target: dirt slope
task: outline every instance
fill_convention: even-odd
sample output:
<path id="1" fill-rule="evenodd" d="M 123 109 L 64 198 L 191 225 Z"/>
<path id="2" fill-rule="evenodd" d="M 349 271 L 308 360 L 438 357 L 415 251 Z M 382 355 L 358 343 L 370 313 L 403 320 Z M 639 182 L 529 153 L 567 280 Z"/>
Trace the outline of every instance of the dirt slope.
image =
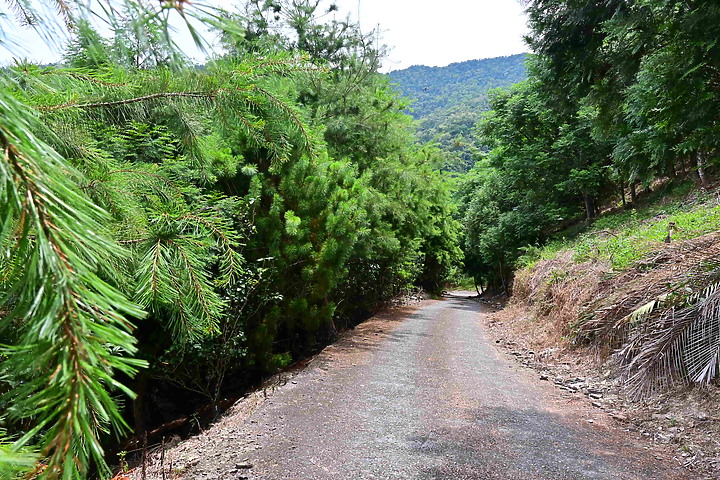
<path id="1" fill-rule="evenodd" d="M 316 357 L 308 367 L 286 380 L 266 396 L 261 391 L 242 401 L 215 427 L 167 452 L 163 460 L 164 478 L 205 479 L 536 479 L 557 480 L 606 479 L 690 479 L 662 449 L 651 452 L 638 435 L 619 430 L 611 418 L 591 407 L 582 399 L 569 398 L 547 382 L 542 382 L 487 340 L 484 325 L 485 307 L 459 294 L 441 301 L 425 301 L 417 308 L 383 315 L 368 321 Z M 147 470 L 147 479 L 163 478 L 157 455 Z M 138 468 L 132 478 L 142 478 Z"/>

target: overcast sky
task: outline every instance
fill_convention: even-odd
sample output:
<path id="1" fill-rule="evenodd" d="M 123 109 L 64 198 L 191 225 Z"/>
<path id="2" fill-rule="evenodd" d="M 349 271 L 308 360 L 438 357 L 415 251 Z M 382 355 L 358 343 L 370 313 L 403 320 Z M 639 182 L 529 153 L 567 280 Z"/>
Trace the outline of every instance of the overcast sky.
<path id="1" fill-rule="evenodd" d="M 359 19 L 364 30 L 380 27 L 384 43 L 392 48 L 384 69 L 400 69 L 415 65 L 441 66 L 460 61 L 511 55 L 528 51 L 522 39 L 527 30 L 523 8 L 518 0 L 444 0 L 440 1 L 394 0 L 336 0 L 337 5 L 346 12 Z"/>
<path id="2" fill-rule="evenodd" d="M 382 42 L 392 48 L 382 70 L 386 71 L 405 68 L 414 65 L 442 66 L 459 61 L 510 55 L 527 51 L 522 39 L 526 31 L 526 20 L 520 0 L 424 0 L 334 0 L 340 10 L 335 15 L 341 18 L 348 14 L 354 19 L 359 19 L 364 32 L 379 28 L 382 36 Z M 0 63 L 7 64 L 13 56 L 21 56 L 42 62 L 51 62 L 59 59 L 59 52 L 53 52 L 38 38 L 29 31 L 6 32 L 19 43 L 12 48 L 12 54 L 0 48 Z M 202 61 L 201 55 L 193 47 L 189 37 L 178 41 L 196 61 Z M 204 0 L 205 3 L 233 10 L 237 2 L 233 0 Z"/>

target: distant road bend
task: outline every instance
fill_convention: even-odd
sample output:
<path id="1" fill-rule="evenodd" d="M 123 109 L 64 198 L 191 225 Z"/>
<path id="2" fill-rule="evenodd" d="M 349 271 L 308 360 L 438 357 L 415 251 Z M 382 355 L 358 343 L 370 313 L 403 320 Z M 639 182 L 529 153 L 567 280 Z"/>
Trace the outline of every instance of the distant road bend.
<path id="1" fill-rule="evenodd" d="M 460 291 L 442 300 L 424 302 L 418 307 L 387 313 L 363 324 L 315 358 L 310 364 L 266 399 L 256 393 L 256 404 L 244 412 L 239 408 L 201 436 L 181 445 L 174 455 L 178 464 L 189 463 L 182 471 L 183 479 L 317 480 L 322 479 L 489 479 L 518 480 L 687 479 L 672 461 L 635 443 L 635 439 L 580 401 L 559 394 L 553 386 L 515 364 L 487 340 L 482 319 L 486 309 Z"/>

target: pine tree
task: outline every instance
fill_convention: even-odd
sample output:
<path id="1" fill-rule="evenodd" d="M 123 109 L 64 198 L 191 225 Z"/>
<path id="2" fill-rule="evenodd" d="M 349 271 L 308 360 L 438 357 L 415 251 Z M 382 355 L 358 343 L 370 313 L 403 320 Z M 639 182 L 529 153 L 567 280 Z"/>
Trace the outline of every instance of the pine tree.
<path id="1" fill-rule="evenodd" d="M 222 210 L 233 210 L 230 200 L 202 192 L 201 187 L 234 163 L 198 134 L 209 117 L 195 113 L 208 108 L 229 113 L 220 117 L 224 126 L 242 131 L 248 143 L 267 150 L 271 162 L 283 163 L 292 149 L 310 149 L 310 140 L 296 110 L 264 86 L 263 76 L 283 76 L 298 68 L 295 59 L 267 59 L 253 63 L 222 64 L 205 72 L 182 70 L 176 62 L 148 73 L 141 68 L 117 68 L 117 56 L 87 29 L 83 42 L 73 44 L 71 64 L 92 46 L 108 60 L 78 69 L 23 66 L 3 70 L 0 83 L 0 142 L 3 152 L 0 168 L 0 211 L 2 215 L 2 334 L 6 347 L 1 365 L 4 395 L 1 400 L 9 420 L 32 427 L 2 446 L 3 473 L 28 467 L 27 449 L 37 449 L 35 472 L 42 478 L 83 478 L 93 468 L 107 474 L 100 435 L 128 431 L 115 397 L 121 393 L 133 398 L 135 394 L 115 379 L 118 373 L 131 377 L 145 362 L 132 358 L 138 352 L 132 322 L 141 321 L 147 312 L 168 319 L 177 342 L 214 334 L 226 301 L 218 291 L 236 282 L 244 270 L 239 239 Z M 17 3 L 18 15 L 49 34 L 58 27 L 23 3 Z M 66 14 L 66 26 L 85 22 L 89 14 L 83 5 L 58 4 Z M 166 31 L 167 16 L 147 16 L 147 23 L 130 26 Z M 133 2 L 118 7 L 150 14 Z"/>

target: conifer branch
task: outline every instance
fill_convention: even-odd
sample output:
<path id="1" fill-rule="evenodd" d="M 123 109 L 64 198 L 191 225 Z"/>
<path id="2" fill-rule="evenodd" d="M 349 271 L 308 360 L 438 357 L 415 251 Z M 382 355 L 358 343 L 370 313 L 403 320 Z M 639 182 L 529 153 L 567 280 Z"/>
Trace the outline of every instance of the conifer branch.
<path id="1" fill-rule="evenodd" d="M 27 7 L 21 0 L 4 0 L 14 12 L 19 21 L 21 25 L 26 26 L 33 26 L 37 21 L 35 14 L 30 10 Z"/>
<path id="2" fill-rule="evenodd" d="M 92 83 L 110 87 L 123 87 L 127 86 L 127 83 L 118 83 L 108 82 L 95 78 L 90 75 L 83 74 L 66 70 L 48 70 L 40 72 L 41 75 L 64 75 L 69 76 L 78 80 L 86 81 Z"/>
<path id="3" fill-rule="evenodd" d="M 100 228 L 92 218 L 81 213 L 84 199 L 72 193 L 65 199 L 64 181 L 52 184 L 46 173 L 62 167 L 51 159 L 40 165 L 25 154 L 13 140 L 13 134 L 0 124 L 0 144 L 3 154 L 0 172 L 6 190 L 0 196 L 4 209 L 19 214 L 17 241 L 12 253 L 28 262 L 17 266 L 8 283 L 8 293 L 14 297 L 14 309 L 4 318 L 3 323 L 19 317 L 24 323 L 21 344 L 16 348 L 10 347 L 4 368 L 34 373 L 28 382 L 22 382 L 5 396 L 14 399 L 18 418 L 35 417 L 37 425 L 16 442 L 21 448 L 41 430 L 47 430 L 41 453 L 47 460 L 47 467 L 39 465 L 37 471 L 42 471 L 41 478 L 70 477 L 69 465 L 75 465 L 76 473 L 86 471 L 91 456 L 102 469 L 104 463 L 98 432 L 107 422 L 117 427 L 124 425 L 116 406 L 106 390 L 110 385 L 121 386 L 110 377 L 114 368 L 132 374 L 137 363 L 112 353 L 107 345 L 114 345 L 129 353 L 134 350 L 129 324 L 113 310 L 119 307 L 134 311 L 129 304 L 122 305 L 123 298 L 91 273 L 86 257 L 103 253 L 97 249 L 101 244 L 82 236 Z M 82 233 L 67 225 L 77 215 L 83 223 Z M 77 450 L 82 442 L 88 449 Z"/>
<path id="4" fill-rule="evenodd" d="M 190 98 L 215 99 L 223 90 L 216 90 L 208 92 L 164 92 L 120 100 L 104 102 L 86 103 L 80 104 L 72 102 L 57 105 L 39 106 L 38 109 L 42 111 L 55 111 L 70 108 L 90 109 L 95 108 L 103 108 L 126 105 L 136 103 L 145 102 L 162 98 Z"/>
<path id="5" fill-rule="evenodd" d="M 305 128 L 303 123 L 296 113 L 289 105 L 261 87 L 256 86 L 255 89 L 271 100 L 274 105 L 282 110 L 288 116 L 292 119 L 294 125 L 300 132 L 303 138 L 306 147 L 312 145 L 312 141 Z"/>

